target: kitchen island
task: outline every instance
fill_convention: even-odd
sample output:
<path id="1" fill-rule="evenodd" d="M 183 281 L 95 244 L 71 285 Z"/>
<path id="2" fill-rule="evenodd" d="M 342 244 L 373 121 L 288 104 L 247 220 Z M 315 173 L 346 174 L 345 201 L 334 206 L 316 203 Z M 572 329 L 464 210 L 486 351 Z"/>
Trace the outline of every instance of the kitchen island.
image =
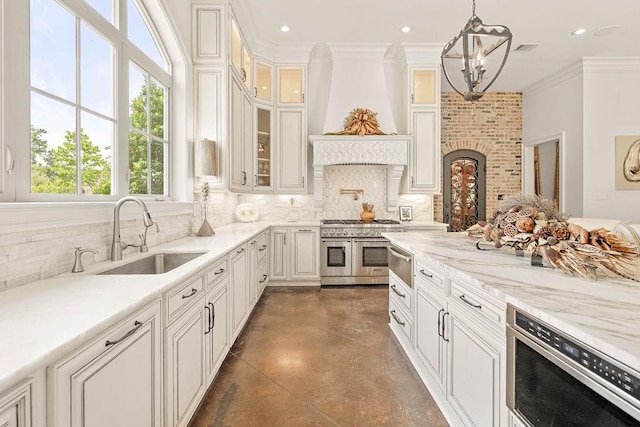
<path id="1" fill-rule="evenodd" d="M 390 293 L 391 327 L 425 383 L 451 423 L 493 425 L 515 425 L 505 406 L 506 396 L 506 309 L 508 304 L 567 334 L 638 372 L 640 368 L 640 318 L 637 314 L 640 306 L 640 283 L 629 280 L 604 278 L 594 281 L 568 275 L 547 267 L 531 266 L 530 257 L 517 257 L 512 249 L 505 248 L 480 251 L 475 247 L 476 239 L 461 233 L 407 233 L 384 233 L 393 245 L 413 254 L 415 262 L 414 289 L 402 286 L 392 274 Z M 461 375 L 452 371 L 451 365 L 472 363 L 473 357 L 464 358 L 460 353 L 477 351 L 476 357 L 487 357 L 477 365 L 492 373 L 476 383 L 485 382 L 486 388 L 469 386 L 473 390 L 466 395 L 461 390 L 465 384 L 455 379 Z M 466 332 L 473 338 L 475 346 L 460 346 Z M 491 392 L 493 397 L 480 405 L 475 403 Z M 437 315 L 437 326 L 425 326 L 425 319 L 434 324 Z M 438 353 L 433 351 L 435 346 L 443 347 Z M 476 375 L 472 369 L 463 376 Z M 436 340 L 429 339 L 429 333 L 436 336 Z M 487 411 L 485 406 L 493 406 L 492 411 Z M 414 300 L 411 304 L 404 304 L 409 299 Z"/>

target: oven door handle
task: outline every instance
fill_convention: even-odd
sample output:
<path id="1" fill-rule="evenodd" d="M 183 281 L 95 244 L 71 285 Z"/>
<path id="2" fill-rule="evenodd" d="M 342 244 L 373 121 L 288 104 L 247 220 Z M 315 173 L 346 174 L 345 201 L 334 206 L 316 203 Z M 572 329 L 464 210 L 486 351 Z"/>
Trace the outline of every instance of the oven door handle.
<path id="1" fill-rule="evenodd" d="M 412 257 L 406 256 L 397 252 L 390 247 L 389 246 L 388 250 L 394 257 L 398 258 L 407 262 L 410 262 Z"/>

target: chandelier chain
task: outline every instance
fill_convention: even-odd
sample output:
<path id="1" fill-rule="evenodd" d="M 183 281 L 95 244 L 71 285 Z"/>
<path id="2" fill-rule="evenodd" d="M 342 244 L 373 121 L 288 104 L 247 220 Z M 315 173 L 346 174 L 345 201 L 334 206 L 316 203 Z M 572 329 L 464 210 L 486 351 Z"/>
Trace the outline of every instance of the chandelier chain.
<path id="1" fill-rule="evenodd" d="M 476 14 L 476 4 L 475 0 L 473 0 L 472 5 L 472 15 L 475 16 Z"/>

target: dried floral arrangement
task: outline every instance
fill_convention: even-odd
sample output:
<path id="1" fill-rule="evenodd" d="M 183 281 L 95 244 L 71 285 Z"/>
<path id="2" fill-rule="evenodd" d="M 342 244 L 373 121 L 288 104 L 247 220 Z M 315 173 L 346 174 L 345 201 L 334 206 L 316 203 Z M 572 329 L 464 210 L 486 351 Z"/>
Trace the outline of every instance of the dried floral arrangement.
<path id="1" fill-rule="evenodd" d="M 385 135 L 379 128 L 377 117 L 377 113 L 365 108 L 354 108 L 344 120 L 344 130 L 339 132 L 327 133 L 327 135 L 357 135 L 361 136 L 370 135 Z"/>
<path id="2" fill-rule="evenodd" d="M 467 229 L 468 236 L 481 236 L 484 241 L 491 242 L 498 248 L 506 246 L 529 251 L 534 255 L 541 255 L 549 265 L 563 272 L 596 280 L 599 274 L 610 277 L 618 276 L 640 282 L 639 264 L 640 260 L 640 247 L 604 228 L 595 229 L 590 231 L 569 222 L 568 216 L 559 212 L 554 203 L 539 196 L 523 195 L 514 195 L 504 199 L 498 211 L 487 221 L 481 221 Z"/>

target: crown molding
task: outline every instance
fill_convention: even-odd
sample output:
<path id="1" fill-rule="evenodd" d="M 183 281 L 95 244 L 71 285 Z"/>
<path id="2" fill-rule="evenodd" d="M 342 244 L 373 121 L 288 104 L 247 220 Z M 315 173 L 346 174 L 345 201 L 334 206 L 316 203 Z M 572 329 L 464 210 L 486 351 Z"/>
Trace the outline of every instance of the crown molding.
<path id="1" fill-rule="evenodd" d="M 524 88 L 522 94 L 528 96 L 533 95 L 556 86 L 568 80 L 583 75 L 583 61 L 578 61 L 563 69 L 556 73 L 542 79 Z"/>
<path id="2" fill-rule="evenodd" d="M 583 57 L 583 67 L 584 73 L 613 72 L 635 72 L 640 71 L 640 57 Z"/>

